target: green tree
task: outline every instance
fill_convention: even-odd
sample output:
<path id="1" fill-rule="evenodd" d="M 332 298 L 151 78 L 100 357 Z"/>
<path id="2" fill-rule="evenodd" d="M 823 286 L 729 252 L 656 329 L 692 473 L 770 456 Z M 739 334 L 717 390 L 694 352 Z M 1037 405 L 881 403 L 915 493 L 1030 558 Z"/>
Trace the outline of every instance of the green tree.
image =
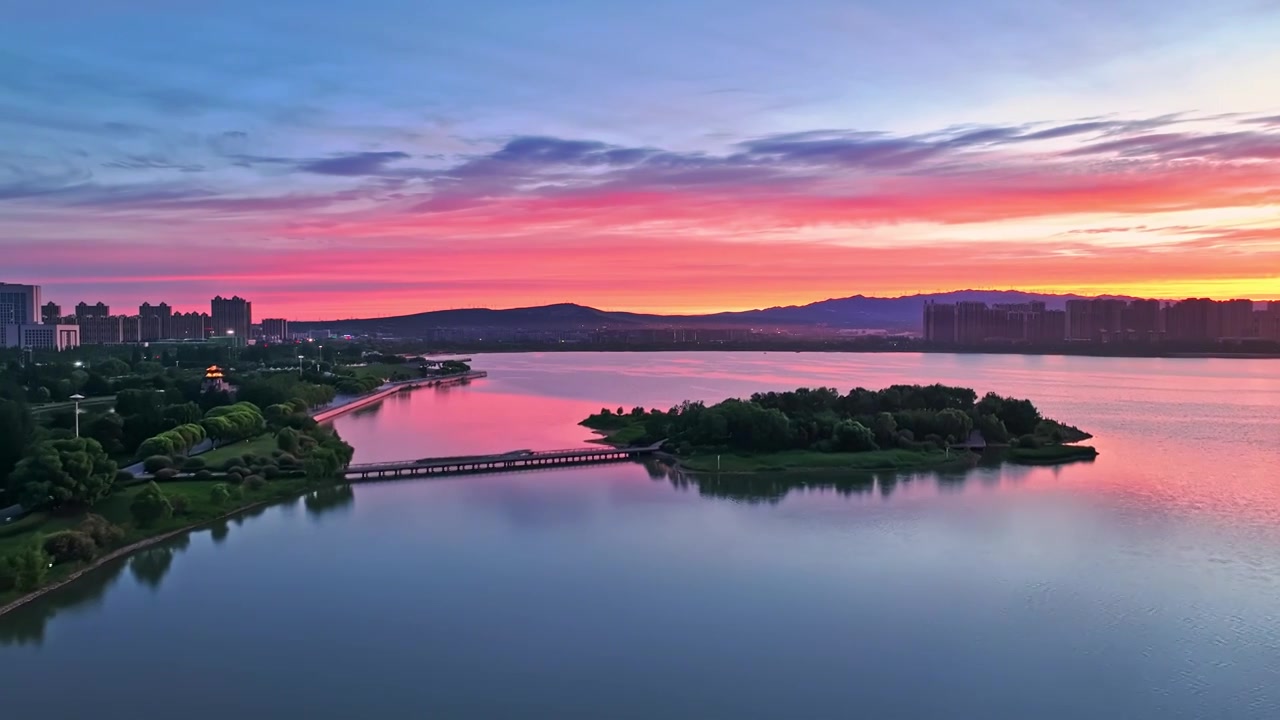
<path id="1" fill-rule="evenodd" d="M 38 542 L 11 556 L 9 562 L 13 572 L 16 588 L 23 592 L 28 592 L 38 589 L 44 581 L 52 560 Z"/>
<path id="2" fill-rule="evenodd" d="M 43 549 L 52 559 L 55 564 L 70 562 L 89 562 L 94 558 L 97 552 L 97 546 L 93 538 L 83 532 L 68 530 L 46 536 L 43 543 Z"/>
<path id="3" fill-rule="evenodd" d="M 845 452 L 864 452 L 878 449 L 874 432 L 860 423 L 850 420 L 845 420 L 835 424 L 833 441 L 836 449 Z"/>
<path id="4" fill-rule="evenodd" d="M 898 428 L 896 420 L 892 414 L 888 412 L 883 412 L 878 414 L 873 422 L 872 429 L 877 442 L 880 446 L 887 447 L 891 446 L 897 436 Z"/>
<path id="5" fill-rule="evenodd" d="M 225 483 L 216 483 L 210 490 L 210 500 L 212 504 L 220 506 L 229 501 L 230 497 L 230 491 L 228 487 Z"/>
<path id="6" fill-rule="evenodd" d="M 108 495 L 113 488 L 117 469 L 116 463 L 110 460 L 97 441 L 89 438 L 71 438 L 38 442 L 15 468 L 10 479 L 11 493 L 27 508 L 56 508 L 68 505 L 90 506 Z"/>
<path id="7" fill-rule="evenodd" d="M 130 506 L 131 512 L 135 520 L 140 527 L 147 527 L 161 520 L 173 517 L 173 506 L 167 497 L 155 482 L 149 482 L 147 486 L 136 495 Z"/>
<path id="8" fill-rule="evenodd" d="M 120 453 L 124 451 L 124 419 L 118 414 L 109 412 L 98 416 L 84 425 L 84 435 L 97 440 L 109 455 Z"/>
<path id="9" fill-rule="evenodd" d="M 941 436 L 953 438 L 956 442 L 962 442 L 967 440 L 973 428 L 973 419 L 966 413 L 953 408 L 948 408 L 938 413 L 937 418 Z"/>
<path id="10" fill-rule="evenodd" d="M 33 419 L 25 404 L 19 400 L 0 399 L 0 478 L 6 477 L 10 474 L 26 452 L 34 429 Z"/>

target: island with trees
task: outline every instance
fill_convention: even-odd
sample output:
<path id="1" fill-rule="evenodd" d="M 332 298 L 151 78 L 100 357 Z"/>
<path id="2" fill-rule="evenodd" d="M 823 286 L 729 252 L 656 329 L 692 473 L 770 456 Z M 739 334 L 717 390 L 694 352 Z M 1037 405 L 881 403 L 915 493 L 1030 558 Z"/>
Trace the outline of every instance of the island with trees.
<path id="1" fill-rule="evenodd" d="M 580 423 L 604 436 L 603 442 L 622 446 L 664 443 L 663 447 L 687 471 L 756 472 L 822 468 L 865 471 L 925 469 L 976 463 L 980 452 L 990 450 L 1011 463 L 1052 464 L 1092 459 L 1098 451 L 1080 443 L 1092 436 L 1075 427 L 1044 417 L 1032 402 L 990 393 L 980 398 L 973 389 L 938 385 L 896 385 L 880 390 L 856 388 L 844 395 L 834 388 L 802 388 L 794 391 L 758 393 L 747 399 L 729 399 L 710 406 L 700 402 L 685 402 L 666 411 L 634 408 L 603 409 Z"/>

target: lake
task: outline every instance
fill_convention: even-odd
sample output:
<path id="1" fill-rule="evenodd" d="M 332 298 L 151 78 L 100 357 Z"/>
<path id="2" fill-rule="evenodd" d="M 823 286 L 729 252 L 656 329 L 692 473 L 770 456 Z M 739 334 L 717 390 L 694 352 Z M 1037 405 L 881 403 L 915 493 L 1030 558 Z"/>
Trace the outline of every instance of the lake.
<path id="1" fill-rule="evenodd" d="M 0 620 L 0 701 L 8 718 L 261 718 L 1030 718 L 1280 718 L 1280 361 L 957 355 L 734 353 L 476 355 L 475 366 L 491 376 L 468 386 L 415 391 L 339 418 L 334 425 L 356 448 L 356 462 L 579 446 L 592 436 L 575 422 L 602 407 L 661 406 L 805 386 L 863 387 L 939 382 L 1030 398 L 1048 415 L 1096 433 L 1097 461 L 1054 468 L 978 468 L 968 474 L 836 477 L 825 487 L 791 489 L 772 479 L 684 479 L 651 462 L 360 485 L 256 512 L 112 566 Z"/>

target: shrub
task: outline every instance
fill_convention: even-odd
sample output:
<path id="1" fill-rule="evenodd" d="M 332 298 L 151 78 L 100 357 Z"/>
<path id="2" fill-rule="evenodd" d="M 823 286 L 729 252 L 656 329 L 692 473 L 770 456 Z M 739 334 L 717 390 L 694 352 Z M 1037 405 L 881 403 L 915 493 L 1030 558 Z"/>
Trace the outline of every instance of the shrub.
<path id="1" fill-rule="evenodd" d="M 173 513 L 173 506 L 163 492 L 155 482 L 150 482 L 142 491 L 138 493 L 131 504 L 130 509 L 139 526 L 146 527 L 160 520 L 171 517 Z"/>
<path id="2" fill-rule="evenodd" d="M 279 467 L 284 468 L 294 468 L 298 467 L 299 463 L 296 457 L 290 453 L 284 452 L 277 456 L 276 461 Z"/>
<path id="3" fill-rule="evenodd" d="M 261 474 L 268 480 L 276 478 L 280 476 L 281 472 L 280 468 L 272 464 L 267 464 L 262 467 Z"/>
<path id="4" fill-rule="evenodd" d="M 205 468 L 206 467 L 206 463 L 204 459 L 199 457 L 189 457 L 183 462 L 182 467 L 183 470 L 189 472 L 195 472 Z"/>
<path id="5" fill-rule="evenodd" d="M 134 482 L 135 477 L 132 473 L 125 470 L 118 470 L 115 475 L 114 486 L 120 486 Z"/>
<path id="6" fill-rule="evenodd" d="M 194 472 L 193 479 L 200 481 L 210 481 L 213 477 L 213 473 L 207 469 L 202 469 Z"/>
<path id="7" fill-rule="evenodd" d="M 245 486 L 251 491 L 257 491 L 265 487 L 266 481 L 261 475 L 251 475 L 246 477 L 244 481 Z"/>
<path id="8" fill-rule="evenodd" d="M 232 499 L 238 501 L 244 499 L 244 492 L 241 486 L 234 486 L 230 488 L 230 494 Z"/>
<path id="9" fill-rule="evenodd" d="M 176 516 L 186 515 L 189 511 L 189 501 L 185 496 L 177 495 L 171 499 L 172 512 Z"/>
<path id="10" fill-rule="evenodd" d="M 124 530 L 118 526 L 111 523 L 101 516 L 94 514 L 88 514 L 76 529 L 89 536 L 99 548 L 103 549 L 111 547 L 122 541 L 124 537 Z"/>
<path id="11" fill-rule="evenodd" d="M 177 469 L 171 467 L 158 470 L 153 474 L 153 479 L 157 481 L 168 481 L 174 479 L 180 473 Z"/>
<path id="12" fill-rule="evenodd" d="M 7 592 L 15 588 L 17 583 L 17 574 L 8 557 L 0 557 L 0 593 Z"/>
<path id="13" fill-rule="evenodd" d="M 1028 434 L 1020 437 L 1017 442 L 1017 447 L 1024 449 L 1035 449 L 1040 447 L 1040 441 L 1033 435 Z"/>
<path id="14" fill-rule="evenodd" d="M 98 548 L 95 542 L 87 533 L 69 530 L 52 534 L 44 538 L 43 549 L 52 559 L 55 564 L 67 562 L 90 562 L 94 557 Z"/>
<path id="15" fill-rule="evenodd" d="M 242 460 L 238 457 L 231 457 L 223 462 L 221 469 L 225 471 L 229 471 L 242 465 Z"/>
<path id="16" fill-rule="evenodd" d="M 210 501 L 216 505 L 223 505 L 230 499 L 231 495 L 230 488 L 224 483 L 218 483 L 213 486 L 210 491 Z"/>

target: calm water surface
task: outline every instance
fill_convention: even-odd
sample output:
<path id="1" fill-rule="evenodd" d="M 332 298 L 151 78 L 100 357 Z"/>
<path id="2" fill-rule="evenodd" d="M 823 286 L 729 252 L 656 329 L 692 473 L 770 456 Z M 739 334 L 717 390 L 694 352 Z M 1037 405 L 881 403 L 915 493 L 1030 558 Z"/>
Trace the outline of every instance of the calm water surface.
<path id="1" fill-rule="evenodd" d="M 113 566 L 0 621 L 0 700 L 6 717 L 257 718 L 1280 718 L 1280 362 L 988 356 L 717 353 L 673 354 L 534 354 L 477 357 L 491 377 L 467 387 L 417 391 L 336 421 L 361 461 L 577 446 L 590 437 L 575 421 L 602 406 L 667 406 L 685 399 L 715 400 L 760 390 L 941 381 L 1032 398 L 1048 414 L 1096 433 L 1097 462 L 1057 468 L 981 468 L 965 475 L 835 477 L 833 486 L 789 490 L 775 481 L 679 480 L 654 464 L 626 464 L 442 480 L 387 482 L 271 508 Z"/>

